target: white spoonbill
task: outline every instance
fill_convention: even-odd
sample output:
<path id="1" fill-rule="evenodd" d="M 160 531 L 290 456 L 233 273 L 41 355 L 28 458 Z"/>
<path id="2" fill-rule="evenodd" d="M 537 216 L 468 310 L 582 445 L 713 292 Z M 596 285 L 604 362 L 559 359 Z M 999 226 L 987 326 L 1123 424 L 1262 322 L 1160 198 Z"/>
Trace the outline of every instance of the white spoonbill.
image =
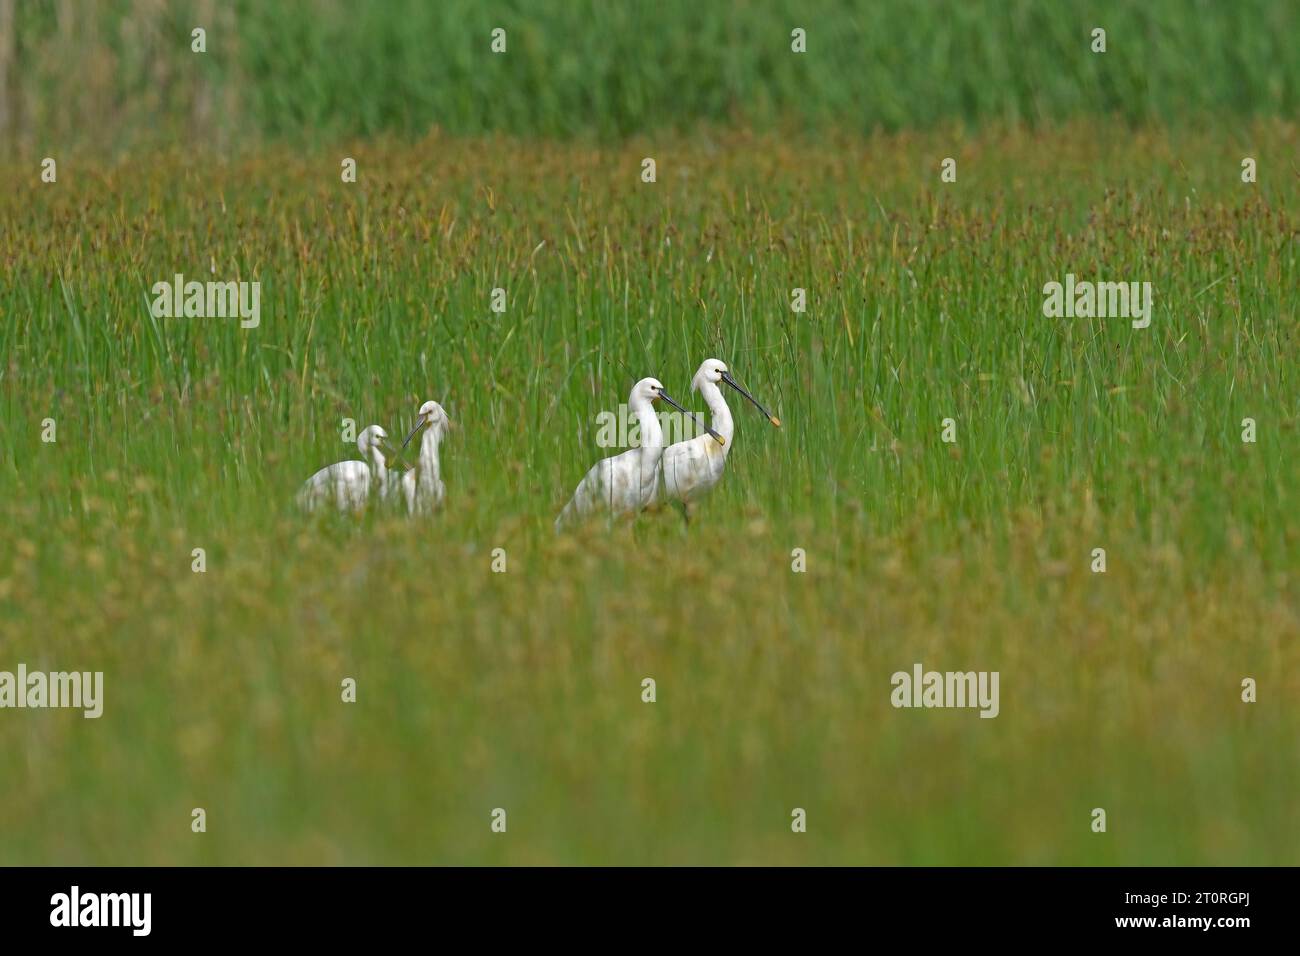
<path id="1" fill-rule="evenodd" d="M 336 463 L 318 471 L 305 482 L 298 495 L 298 505 L 309 511 L 315 511 L 324 506 L 333 506 L 344 511 L 358 511 L 365 507 L 373 489 L 378 489 L 381 497 L 386 497 L 388 489 L 387 456 L 392 450 L 385 430 L 379 425 L 369 425 L 357 436 L 357 444 L 364 460 L 349 460 Z"/>
<path id="2" fill-rule="evenodd" d="M 644 378 L 633 385 L 627 405 L 639 422 L 640 446 L 597 462 L 582 479 L 571 499 L 556 520 L 555 525 L 557 531 L 578 519 L 585 518 L 597 512 L 606 512 L 613 516 L 633 514 L 643 509 L 654 499 L 659 481 L 663 444 L 662 428 L 653 407 L 655 401 L 662 399 L 693 420 L 694 415 L 666 394 L 662 385 L 656 378 Z M 719 444 L 724 438 L 703 425 Z"/>
<path id="3" fill-rule="evenodd" d="M 727 365 L 717 359 L 707 359 L 701 365 L 692 381 L 692 390 L 700 393 L 710 411 L 712 429 L 725 440 L 720 443 L 705 435 L 673 444 L 664 451 L 662 462 L 664 482 L 663 492 L 667 501 L 680 501 L 685 519 L 690 522 L 690 503 L 708 494 L 721 478 L 728 453 L 733 444 L 734 426 L 732 416 L 718 383 L 726 383 L 750 401 L 776 427 L 781 422 L 731 377 Z"/>
<path id="4" fill-rule="evenodd" d="M 421 429 L 425 429 L 416 466 L 401 476 L 401 488 L 409 512 L 413 514 L 424 514 L 441 505 L 445 496 L 445 487 L 440 475 L 439 446 L 446 432 L 452 428 L 452 424 L 442 406 L 435 401 L 427 401 L 419 408 L 417 422 L 403 443 L 403 448 L 407 447 Z"/>

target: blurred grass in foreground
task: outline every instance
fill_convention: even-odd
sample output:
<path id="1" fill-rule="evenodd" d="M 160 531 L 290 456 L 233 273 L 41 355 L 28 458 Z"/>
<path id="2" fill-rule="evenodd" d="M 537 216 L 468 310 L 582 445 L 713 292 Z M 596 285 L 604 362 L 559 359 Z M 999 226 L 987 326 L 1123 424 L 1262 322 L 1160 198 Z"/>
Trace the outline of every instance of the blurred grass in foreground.
<path id="1" fill-rule="evenodd" d="M 1297 406 L 1296 127 L 1269 122 L 1225 134 L 1132 132 L 1101 125 L 806 141 L 721 132 L 607 148 L 442 137 L 203 165 L 183 155 L 130 158 L 114 169 L 62 163 L 57 186 L 22 185 L 0 197 L 0 519 L 0 668 L 105 670 L 105 716 L 96 722 L 65 711 L 0 712 L 0 863 L 776 862 L 781 863 L 1296 863 L 1297 793 Z M 653 373 L 681 397 L 699 361 L 716 354 L 786 423 L 778 432 L 742 405 L 727 475 L 687 533 L 674 512 L 645 516 L 631 527 L 555 538 L 549 521 L 595 457 L 596 413 L 624 401 L 632 378 Z M 354 453 L 338 437 L 342 416 L 402 431 L 422 399 L 439 398 L 461 428 L 443 449 L 450 507 L 430 523 L 383 515 L 312 523 L 292 513 L 292 493 L 311 470 Z M 999 670 L 1002 715 L 891 709 L 889 676 L 919 660 L 931 670 Z M 148 286 L 174 275 L 262 281 L 262 322 L 150 319 Z M 1154 322 L 1043 318 L 1041 286 L 1065 277 L 1154 282 Z M 1259 185 L 1240 183 L 1241 156 L 1260 160 Z M 340 156 L 358 157 L 359 183 L 339 182 Z M 939 159 L 958 158 L 958 184 L 938 183 Z M 642 156 L 657 157 L 659 183 L 638 181 Z M 493 807 L 509 810 L 508 835 L 488 832 Z M 1107 548 L 1108 574 L 1088 573 L 1092 548 Z M 958 446 L 939 443 L 942 418 L 957 419 Z M 1259 681 L 1259 704 L 1238 701 L 1244 676 Z M 794 286 L 810 290 L 806 316 L 789 311 Z M 1088 832 L 1095 806 L 1108 809 L 1109 834 Z M 339 702 L 342 677 L 358 679 L 358 704 Z M 794 806 L 809 810 L 809 833 L 790 834 Z M 207 808 L 208 834 L 189 833 L 194 806 Z M 1260 423 L 1257 445 L 1239 440 L 1245 416 Z M 487 307 L 494 286 L 509 292 L 504 316 Z M 489 573 L 494 547 L 507 549 L 509 572 Z M 39 442 L 43 418 L 58 420 L 58 443 Z M 808 573 L 790 573 L 793 547 L 807 549 Z M 640 703 L 645 676 L 658 680 L 658 703 Z M 193 547 L 207 549 L 208 572 L 190 572 Z"/>

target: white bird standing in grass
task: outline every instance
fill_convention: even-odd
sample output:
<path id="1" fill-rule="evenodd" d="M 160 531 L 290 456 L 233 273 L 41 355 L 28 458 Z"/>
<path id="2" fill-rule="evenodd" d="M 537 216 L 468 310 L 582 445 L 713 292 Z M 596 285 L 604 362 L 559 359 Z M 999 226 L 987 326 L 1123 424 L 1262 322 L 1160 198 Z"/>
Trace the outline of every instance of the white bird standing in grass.
<path id="1" fill-rule="evenodd" d="M 635 514 L 652 502 L 657 492 L 663 448 L 662 429 L 653 404 L 661 398 L 690 418 L 696 417 L 666 394 L 661 383 L 653 378 L 644 378 L 633 385 L 627 406 L 639 422 L 640 446 L 597 462 L 587 473 L 555 522 L 556 530 L 598 512 L 605 512 L 612 516 Z M 723 437 L 704 426 L 718 443 L 724 443 Z"/>
<path id="2" fill-rule="evenodd" d="M 445 497 L 445 487 L 440 475 L 439 446 L 446 432 L 453 426 L 443 407 L 435 401 L 427 401 L 419 408 L 417 422 L 403 443 L 403 448 L 407 447 L 421 429 L 425 429 L 416 466 L 401 476 L 402 493 L 409 512 L 413 514 L 426 514 L 441 505 Z"/>
<path id="3" fill-rule="evenodd" d="M 324 506 L 332 506 L 344 511 L 359 511 L 365 507 L 373 490 L 378 489 L 379 497 L 386 497 L 388 491 L 387 452 L 391 452 L 386 431 L 378 425 L 369 425 L 357 436 L 357 445 L 364 460 L 349 460 L 336 463 L 318 471 L 305 482 L 297 497 L 298 504 L 307 511 L 315 511 Z"/>
<path id="4" fill-rule="evenodd" d="M 692 390 L 700 393 L 710 411 L 712 429 L 724 439 L 720 443 L 705 435 L 671 445 L 664 452 L 662 462 L 665 500 L 680 502 L 684 518 L 689 524 L 691 503 L 707 495 L 721 479 L 728 453 L 733 444 L 734 426 L 732 416 L 718 383 L 726 383 L 750 401 L 775 426 L 780 427 L 780 421 L 732 378 L 726 365 L 718 359 L 707 359 L 701 365 L 692 381 Z"/>

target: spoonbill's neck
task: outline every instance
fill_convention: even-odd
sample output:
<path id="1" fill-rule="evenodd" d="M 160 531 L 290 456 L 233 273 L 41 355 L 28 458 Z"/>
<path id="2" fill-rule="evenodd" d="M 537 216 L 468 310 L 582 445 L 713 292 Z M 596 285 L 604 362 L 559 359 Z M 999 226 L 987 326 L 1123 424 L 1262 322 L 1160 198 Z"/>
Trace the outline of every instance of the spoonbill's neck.
<path id="1" fill-rule="evenodd" d="M 637 397 L 631 404 L 631 409 L 636 416 L 639 424 L 640 438 L 640 448 L 645 449 L 658 449 L 662 454 L 663 442 L 662 428 L 652 402 Z"/>
<path id="2" fill-rule="evenodd" d="M 418 464 L 420 469 L 421 476 L 436 479 L 440 477 L 440 470 L 438 450 L 442 435 L 441 426 L 429 426 L 422 437 Z"/>
<path id="3" fill-rule="evenodd" d="M 640 428 L 640 446 L 637 464 L 639 472 L 640 498 L 640 506 L 644 507 L 652 500 L 660 479 L 662 460 L 664 452 L 664 443 L 661 425 L 652 402 L 636 397 L 630 404 L 637 417 Z"/>
<path id="4" fill-rule="evenodd" d="M 706 380 L 699 383 L 699 391 L 711 413 L 711 426 L 726 440 L 720 449 L 724 455 L 731 449 L 734 432 L 734 424 L 730 410 L 717 384 Z"/>
<path id="5" fill-rule="evenodd" d="M 385 481 L 387 472 L 386 463 L 386 459 L 383 453 L 377 449 L 372 448 L 370 452 L 372 467 L 376 478 L 381 484 Z"/>

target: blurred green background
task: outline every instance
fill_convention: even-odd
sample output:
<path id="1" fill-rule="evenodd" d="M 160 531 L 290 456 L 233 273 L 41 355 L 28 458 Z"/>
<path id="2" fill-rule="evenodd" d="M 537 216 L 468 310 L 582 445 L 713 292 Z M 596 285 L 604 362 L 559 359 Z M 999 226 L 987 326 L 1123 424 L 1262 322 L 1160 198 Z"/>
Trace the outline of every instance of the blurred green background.
<path id="1" fill-rule="evenodd" d="M 703 123 L 865 131 L 926 126 L 945 120 L 1055 122 L 1085 114 L 1116 115 L 1130 122 L 1173 121 L 1210 114 L 1293 116 L 1300 101 L 1300 17 L 1295 0 L 1148 0 L 1144 2 L 1035 2 L 1031 0 L 944 0 L 661 2 L 413 0 L 287 2 L 0 0 L 0 138 L 32 150 L 77 142 L 99 149 L 158 139 L 210 144 L 249 143 L 268 136 L 296 140 L 393 134 L 419 137 L 435 127 L 451 133 L 611 137 Z M 1107 29 L 1107 53 L 1085 56 L 1094 26 Z M 197 25 L 207 29 L 207 53 L 196 61 L 189 33 Z M 492 54 L 489 35 L 497 27 L 507 30 L 507 56 Z M 794 28 L 806 30 L 808 55 L 789 56 Z"/>

